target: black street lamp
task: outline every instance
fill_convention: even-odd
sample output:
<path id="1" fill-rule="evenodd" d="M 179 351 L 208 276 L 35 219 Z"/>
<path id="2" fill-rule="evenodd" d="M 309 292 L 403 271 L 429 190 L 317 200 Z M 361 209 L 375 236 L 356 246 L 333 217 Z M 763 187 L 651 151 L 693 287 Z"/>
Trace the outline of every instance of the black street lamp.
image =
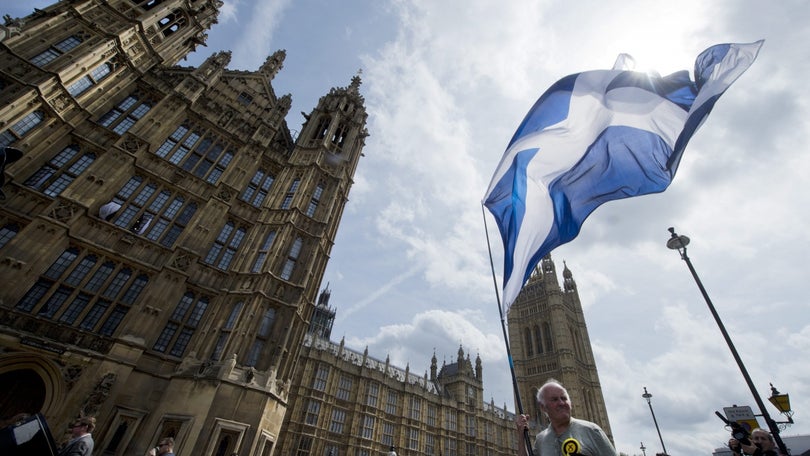
<path id="1" fill-rule="evenodd" d="M 678 251 L 682 259 L 686 264 L 705 300 L 734 358 L 737 363 L 750 390 L 774 438 L 781 453 L 785 454 L 789 454 L 787 448 L 781 438 L 777 424 L 769 415 L 741 359 L 708 294 L 698 276 L 687 254 L 687 246 L 690 241 L 689 237 L 677 235 L 674 228 L 670 227 L 669 229 L 671 236 L 666 245 L 670 249 Z"/>
<path id="2" fill-rule="evenodd" d="M 787 421 L 783 421 L 775 422 L 778 426 L 780 430 L 784 430 L 788 425 L 793 424 L 792 414 L 794 413 L 791 409 L 789 395 L 787 394 L 782 394 L 770 383 L 771 391 L 771 395 L 768 399 L 779 411 L 779 412 L 787 417 Z"/>
<path id="3" fill-rule="evenodd" d="M 648 392 L 646 387 L 644 387 L 644 394 L 641 396 L 646 399 L 651 412 L 652 416 L 662 447 L 664 454 L 668 454 L 667 453 L 655 415 L 651 404 L 651 400 L 652 394 Z M 643 442 L 642 445 L 643 448 Z"/>
<path id="4" fill-rule="evenodd" d="M 643 441 L 642 440 L 640 448 L 643 454 L 643 456 L 646 456 L 646 448 L 643 443 Z"/>

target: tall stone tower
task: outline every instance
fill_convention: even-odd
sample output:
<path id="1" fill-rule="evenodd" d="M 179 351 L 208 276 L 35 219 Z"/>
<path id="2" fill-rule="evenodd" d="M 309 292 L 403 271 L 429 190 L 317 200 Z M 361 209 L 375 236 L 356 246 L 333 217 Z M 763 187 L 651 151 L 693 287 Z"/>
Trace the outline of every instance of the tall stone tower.
<path id="1" fill-rule="evenodd" d="M 282 50 L 270 56 L 257 71 L 230 71 L 228 51 L 214 53 L 198 68 L 174 66 L 204 40 L 223 3 L 218 0 L 66 0 L 0 26 L 0 147 L 16 160 L 6 163 L 0 208 L 0 421 L 21 413 L 42 412 L 53 430 L 61 430 L 78 415 L 95 415 L 99 423 L 94 435 L 98 455 L 141 455 L 164 436 L 174 437 L 178 454 L 217 455 L 271 455 L 278 440 L 296 364 L 367 134 L 365 108 L 358 77 L 323 96 L 294 139 L 284 119 L 291 106 L 291 95 L 277 96 L 271 84 L 286 56 Z"/>
<path id="2" fill-rule="evenodd" d="M 468 352 L 466 357 L 463 348 L 459 347 L 456 363 L 444 364 L 435 376 L 434 372 L 437 360 L 434 353 L 431 366 L 431 380 L 440 382 L 448 393 L 466 405 L 473 406 L 483 402 L 483 384 L 482 365 L 480 356 L 476 356 L 474 368 Z"/>
<path id="3" fill-rule="evenodd" d="M 332 329 L 336 315 L 336 309 L 330 306 L 329 302 L 331 295 L 331 291 L 327 288 L 320 293 L 316 306 L 310 320 L 310 324 L 308 332 L 323 339 L 330 340 Z"/>
<path id="4" fill-rule="evenodd" d="M 508 313 L 508 334 L 523 411 L 532 416 L 532 426 L 536 433 L 548 425 L 548 420 L 536 405 L 535 397 L 538 388 L 550 378 L 560 381 L 568 390 L 573 406 L 573 416 L 598 423 L 612 440 L 612 435 L 582 308 L 572 273 L 566 266 L 563 272 L 563 288 L 559 286 L 555 265 L 550 256 L 546 256 L 535 270 Z"/>

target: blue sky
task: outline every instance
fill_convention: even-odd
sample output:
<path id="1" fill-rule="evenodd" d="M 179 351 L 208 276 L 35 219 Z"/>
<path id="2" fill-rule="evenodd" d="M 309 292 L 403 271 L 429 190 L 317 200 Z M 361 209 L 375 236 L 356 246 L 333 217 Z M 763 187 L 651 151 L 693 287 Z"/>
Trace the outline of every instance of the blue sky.
<path id="1" fill-rule="evenodd" d="M 485 397 L 514 410 L 508 369 L 489 264 L 480 201 L 510 136 L 537 97 L 559 77 L 585 70 L 610 68 L 619 52 L 632 54 L 640 66 L 666 73 L 691 68 L 697 54 L 714 43 L 766 41 L 757 61 L 727 92 L 687 148 L 677 176 L 666 193 L 607 203 L 592 214 L 577 239 L 551 253 L 560 272 L 566 262 L 579 288 L 618 451 L 637 455 L 642 441 L 651 455 L 661 450 L 647 404 L 641 397 L 645 385 L 653 395 L 653 407 L 670 454 L 706 454 L 725 444 L 729 435 L 713 412 L 733 404 L 756 405 L 684 262 L 665 246 L 670 225 L 693 240 L 688 252 L 762 397 L 769 396 L 768 382 L 790 395 L 797 422 L 783 434 L 810 434 L 810 316 L 807 259 L 810 248 L 810 194 L 803 188 L 810 165 L 807 143 L 810 130 L 810 47 L 810 7 L 802 0 L 771 1 L 736 0 L 664 2 L 633 1 L 524 1 L 271 1 L 226 0 L 218 24 L 209 33 L 209 44 L 180 64 L 197 65 L 213 51 L 233 50 L 230 69 L 253 70 L 277 49 L 287 49 L 287 60 L 273 84 L 278 94 L 292 93 L 294 103 L 287 120 L 293 131 L 331 86 L 345 86 L 361 68 L 370 135 L 322 286 L 329 285 L 338 315 L 332 338 L 345 337 L 347 345 L 420 373 L 428 369 L 434 350 L 439 360 L 453 361 L 459 345 L 483 359 Z M 0 0 L 2 12 L 19 17 L 50 2 Z M 501 273 L 501 247 L 493 219 L 487 215 L 497 274 Z"/>

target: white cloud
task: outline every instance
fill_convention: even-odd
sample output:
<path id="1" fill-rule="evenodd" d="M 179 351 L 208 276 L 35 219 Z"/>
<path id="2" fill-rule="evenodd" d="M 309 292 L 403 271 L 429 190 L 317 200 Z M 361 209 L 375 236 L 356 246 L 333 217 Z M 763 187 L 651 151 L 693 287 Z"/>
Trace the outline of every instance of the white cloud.
<path id="1" fill-rule="evenodd" d="M 280 22 L 284 20 L 286 10 L 290 5 L 290 0 L 280 0 L 278 1 L 260 1 L 252 3 L 250 11 L 243 26 L 239 28 L 239 36 L 236 42 L 231 48 L 233 53 L 229 68 L 233 69 L 256 70 L 276 49 L 271 46 L 272 39 Z"/>
<path id="2" fill-rule="evenodd" d="M 218 22 L 225 24 L 231 22 L 238 22 L 238 17 L 239 7 L 243 0 L 223 0 L 223 6 L 219 10 Z"/>
<path id="3" fill-rule="evenodd" d="M 506 357 L 501 349 L 503 342 L 496 334 L 484 332 L 480 329 L 485 317 L 475 310 L 451 311 L 436 309 L 415 314 L 409 322 L 382 326 L 376 332 L 364 337 L 349 336 L 346 340 L 347 346 L 362 347 L 369 346 L 369 353 L 377 353 L 376 357 L 383 358 L 390 355 L 391 363 L 404 367 L 408 363 L 414 373 L 428 369 L 432 353 L 436 354 L 439 367 L 445 362 L 452 363 L 457 360 L 457 351 L 460 346 L 473 362 L 477 356 L 481 356 L 482 363 L 499 361 Z"/>

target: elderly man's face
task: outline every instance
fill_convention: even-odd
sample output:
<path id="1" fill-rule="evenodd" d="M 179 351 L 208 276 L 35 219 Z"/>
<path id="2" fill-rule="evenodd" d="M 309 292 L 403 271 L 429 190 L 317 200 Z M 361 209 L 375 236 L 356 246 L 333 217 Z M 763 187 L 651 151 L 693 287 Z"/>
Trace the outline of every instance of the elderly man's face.
<path id="1" fill-rule="evenodd" d="M 571 420 L 571 403 L 565 390 L 557 385 L 549 385 L 544 389 L 543 394 L 544 403 L 542 407 L 549 417 L 551 423 L 565 423 Z"/>

